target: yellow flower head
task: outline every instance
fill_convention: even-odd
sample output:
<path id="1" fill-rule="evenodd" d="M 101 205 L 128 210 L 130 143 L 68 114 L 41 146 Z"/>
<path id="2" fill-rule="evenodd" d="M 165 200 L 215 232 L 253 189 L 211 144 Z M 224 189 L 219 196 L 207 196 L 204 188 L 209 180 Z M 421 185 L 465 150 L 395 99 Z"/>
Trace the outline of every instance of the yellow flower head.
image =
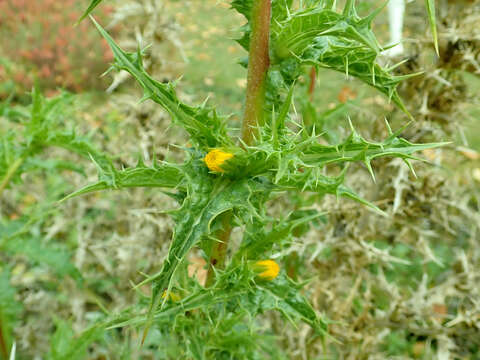
<path id="1" fill-rule="evenodd" d="M 262 260 L 257 262 L 256 261 L 255 266 L 262 270 L 263 270 L 258 276 L 263 279 L 268 280 L 270 281 L 274 279 L 278 276 L 280 269 L 279 265 L 274 261 L 272 260 Z"/>
<path id="2" fill-rule="evenodd" d="M 230 153 L 222 151 L 223 150 L 217 149 L 213 149 L 215 150 L 211 150 L 205 157 L 204 160 L 208 168 L 212 171 L 220 172 L 224 172 L 224 171 L 221 167 L 222 164 L 227 160 L 233 157 L 234 155 Z"/>
<path id="3" fill-rule="evenodd" d="M 181 300 L 181 296 L 171 291 L 169 294 L 169 299 L 174 302 L 177 302 Z M 165 298 L 167 294 L 167 291 L 165 290 L 162 295 L 162 298 Z"/>

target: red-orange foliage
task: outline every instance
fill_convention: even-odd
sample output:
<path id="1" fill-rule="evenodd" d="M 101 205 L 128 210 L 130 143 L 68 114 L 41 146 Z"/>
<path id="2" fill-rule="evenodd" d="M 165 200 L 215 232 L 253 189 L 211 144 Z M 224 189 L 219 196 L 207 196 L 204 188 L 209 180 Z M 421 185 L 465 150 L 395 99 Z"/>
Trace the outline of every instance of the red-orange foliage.
<path id="1" fill-rule="evenodd" d="M 105 80 L 99 77 L 108 67 L 108 63 L 113 60 L 113 56 L 108 46 L 88 20 L 84 21 L 76 27 L 74 25 L 80 16 L 85 4 L 74 0 L 0 0 L 0 52 L 7 61 L 0 62 L 0 83 L 11 81 L 15 82 L 15 92 L 20 93 L 30 90 L 36 78 L 42 89 L 50 92 L 60 87 L 76 92 L 105 86 Z M 95 16 L 101 21 L 105 22 L 112 9 L 104 6 L 96 10 Z"/>

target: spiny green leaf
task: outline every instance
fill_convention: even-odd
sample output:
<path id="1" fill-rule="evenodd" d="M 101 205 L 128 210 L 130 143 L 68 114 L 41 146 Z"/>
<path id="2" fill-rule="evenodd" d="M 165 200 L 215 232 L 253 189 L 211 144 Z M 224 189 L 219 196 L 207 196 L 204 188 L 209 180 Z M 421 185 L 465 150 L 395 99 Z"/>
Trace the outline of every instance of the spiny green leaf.
<path id="1" fill-rule="evenodd" d="M 279 190 L 307 191 L 316 193 L 320 195 L 330 194 L 335 195 L 338 197 L 347 197 L 367 206 L 384 216 L 387 214 L 375 205 L 357 195 L 354 191 L 343 185 L 346 169 L 338 177 L 331 177 L 325 176 L 319 168 L 311 168 L 303 171 L 303 173 L 291 174 L 279 180 L 277 186 Z"/>
<path id="2" fill-rule="evenodd" d="M 310 325 L 319 335 L 323 336 L 327 334 L 327 324 L 324 320 L 317 316 L 316 312 L 306 298 L 299 293 L 299 285 L 295 283 L 290 279 L 284 275 L 280 275 L 272 281 L 266 281 L 258 284 L 260 288 L 267 292 L 266 296 L 271 298 L 270 300 L 273 308 L 280 311 L 288 318 L 299 318 Z"/>
<path id="3" fill-rule="evenodd" d="M 132 53 L 128 53 L 124 51 L 119 47 L 105 30 L 92 18 L 91 18 L 98 30 L 108 43 L 114 54 L 115 60 L 114 67 L 120 70 L 124 70 L 130 73 L 138 82 L 142 87 L 144 91 L 144 100 L 150 99 L 159 104 L 171 115 L 172 119 L 182 126 L 190 135 L 193 140 L 204 149 L 233 144 L 228 136 L 225 125 L 225 121 L 216 114 L 215 110 L 203 106 L 197 107 L 192 107 L 183 103 L 178 99 L 172 83 L 165 84 L 155 80 L 145 71 L 142 62 L 141 52 Z"/>
<path id="4" fill-rule="evenodd" d="M 67 107 L 71 105 L 73 98 L 71 94 L 64 92 L 52 98 L 46 98 L 37 87 L 34 87 L 31 94 L 32 99 L 32 103 L 30 106 L 30 113 L 28 118 L 28 122 L 25 123 L 25 136 L 29 142 L 35 144 L 43 141 L 49 134 L 58 129 L 61 121 L 65 118 L 68 113 Z"/>
<path id="5" fill-rule="evenodd" d="M 357 78 L 380 91 L 390 99 L 403 111 L 408 115 L 411 116 L 398 95 L 396 88 L 400 82 L 410 77 L 416 76 L 417 74 L 398 76 L 393 75 L 379 66 L 376 62 L 376 53 L 370 49 L 361 46 L 355 42 L 340 39 L 333 37 L 319 37 L 312 43 L 310 48 L 304 52 L 298 60 L 304 64 L 311 64 L 335 70 Z"/>
<path id="6" fill-rule="evenodd" d="M 64 130 L 64 119 L 70 115 L 69 109 L 74 98 L 69 94 L 64 92 L 54 98 L 45 98 L 36 86 L 32 92 L 32 104 L 25 107 L 18 106 L 14 107 L 15 111 L 8 111 L 4 108 L 3 113 L 8 119 L 12 119 L 25 126 L 23 133 L 15 133 L 11 131 L 2 136 L 0 144 L 0 192 L 9 182 L 19 180 L 22 173 L 39 169 L 68 169 L 83 173 L 81 166 L 67 161 L 57 159 L 41 160 L 36 156 L 51 145 L 65 148 L 82 156 L 92 158 L 104 172 L 109 172 L 113 167 L 111 161 L 91 144 L 87 138 L 78 136 L 73 132 Z"/>
<path id="7" fill-rule="evenodd" d="M 300 65 L 306 64 L 329 68 L 344 73 L 348 76 L 354 76 L 381 91 L 409 116 L 411 116 L 398 95 L 396 88 L 399 82 L 417 74 L 398 76 L 394 76 L 387 70 L 380 67 L 376 62 L 376 58 L 381 49 L 371 29 L 371 22 L 378 14 L 382 8 L 378 9 L 364 19 L 357 16 L 353 1 L 348 1 L 343 14 L 318 6 L 299 10 L 278 24 L 272 34 L 272 45 L 275 54 L 274 67 L 280 67 L 280 74 L 290 74 L 292 71 L 281 71 L 283 67 L 292 67 L 292 59 Z M 278 85 L 272 88 L 273 93 L 278 92 Z M 289 81 L 285 79 L 285 84 L 289 85 Z"/>
<path id="8" fill-rule="evenodd" d="M 319 335 L 326 335 L 327 323 L 319 317 L 303 295 L 299 294 L 300 285 L 295 283 L 284 275 L 280 275 L 272 281 L 264 281 L 255 283 L 253 279 L 255 275 L 243 264 L 229 266 L 225 271 L 220 273 L 214 286 L 215 290 L 200 287 L 191 294 L 175 303 L 166 303 L 164 307 L 156 309 L 151 318 L 157 323 L 171 324 L 173 319 L 178 319 L 178 316 L 194 310 L 208 313 L 208 309 L 217 304 L 238 310 L 233 312 L 241 315 L 246 311 L 251 318 L 267 310 L 279 310 L 289 319 L 300 319 L 311 325 Z M 126 314 L 107 321 L 104 325 L 109 328 L 128 326 L 148 325 L 149 319 L 145 314 L 139 315 Z"/>
<path id="9" fill-rule="evenodd" d="M 395 137 L 390 137 L 382 143 L 369 142 L 355 133 L 352 133 L 345 142 L 334 146 L 317 143 L 312 145 L 299 156 L 306 165 L 321 167 L 327 164 L 358 161 L 370 161 L 376 158 L 388 156 L 392 157 L 411 158 L 413 153 L 427 149 L 430 149 L 447 145 L 449 143 L 435 143 L 417 144 L 411 143 L 402 138 Z"/>
<path id="10" fill-rule="evenodd" d="M 378 53 L 380 49 L 377 41 L 373 33 L 370 28 L 370 23 L 360 20 L 355 17 L 340 14 L 333 11 L 317 7 L 296 12 L 280 24 L 280 28 L 274 33 L 273 40 L 273 48 L 277 57 L 283 59 L 293 55 L 300 56 L 311 44 L 317 38 L 323 36 L 329 36 L 354 41 Z"/>
<path id="11" fill-rule="evenodd" d="M 311 211 L 309 215 L 302 216 L 298 218 L 294 217 L 295 212 L 291 214 L 288 218 L 269 221 L 262 219 L 255 219 L 250 223 L 246 227 L 243 240 L 240 248 L 234 258 L 238 260 L 245 256 L 248 259 L 264 259 L 275 244 L 281 245 L 291 237 L 295 229 L 303 226 L 325 215 L 326 214 L 315 211 Z"/>
<path id="12" fill-rule="evenodd" d="M 113 173 L 115 169 L 111 160 L 108 156 L 94 147 L 85 137 L 79 136 L 73 132 L 62 132 L 61 131 L 50 133 L 44 141 L 44 146 L 54 146 L 64 148 L 80 155 L 84 157 L 92 159 L 98 167 L 100 174 L 100 178 L 103 174 L 108 177 Z"/>
<path id="13" fill-rule="evenodd" d="M 180 167 L 166 163 L 150 167 L 140 165 L 134 168 L 128 168 L 120 171 L 116 170 L 108 174 L 104 174 L 98 182 L 88 185 L 81 189 L 69 195 L 60 201 L 62 201 L 91 192 L 109 189 L 115 190 L 119 189 L 137 187 L 149 187 L 170 188 L 183 189 L 184 185 L 182 185 L 183 175 Z"/>
<path id="14" fill-rule="evenodd" d="M 179 265 L 192 247 L 198 243 L 202 237 L 210 233 L 212 222 L 221 214 L 229 210 L 249 207 L 249 199 L 251 195 L 251 190 L 246 180 L 233 182 L 227 178 L 220 178 L 208 175 L 208 170 L 202 160 L 192 160 L 190 169 L 186 168 L 184 173 L 186 178 L 187 194 L 180 209 L 173 213 L 176 222 L 173 238 L 166 258 L 160 272 L 148 278 L 139 285 L 153 282 L 153 288 L 148 322 L 144 334 L 144 338 L 150 326 L 155 310 L 160 304 L 162 291 L 169 291 L 172 285 L 172 280 Z"/>
<path id="15" fill-rule="evenodd" d="M 238 289 L 212 292 L 210 289 L 201 289 L 183 299 L 179 303 L 169 304 L 156 310 L 153 316 L 154 321 L 168 321 L 177 315 L 197 309 L 204 309 L 209 306 L 214 304 L 226 302 L 247 293 L 248 289 L 245 288 L 240 291 Z M 140 315 L 125 314 L 124 316 L 118 315 L 113 318 L 106 321 L 104 325 L 107 329 L 119 328 L 120 327 L 146 325 L 149 317 L 144 314 Z"/>

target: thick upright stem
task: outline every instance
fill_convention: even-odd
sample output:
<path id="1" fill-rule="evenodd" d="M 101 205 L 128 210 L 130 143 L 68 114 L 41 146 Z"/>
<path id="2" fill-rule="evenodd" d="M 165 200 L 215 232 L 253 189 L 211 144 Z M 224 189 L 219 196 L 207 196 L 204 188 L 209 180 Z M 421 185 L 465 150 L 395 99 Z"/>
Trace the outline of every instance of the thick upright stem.
<path id="1" fill-rule="evenodd" d="M 313 102 L 314 93 L 315 89 L 316 76 L 317 76 L 315 67 L 313 65 L 310 72 L 310 83 L 308 92 L 309 94 L 309 98 L 310 102 Z"/>
<path id="2" fill-rule="evenodd" d="M 252 144 L 256 129 L 264 123 L 263 114 L 263 110 L 265 98 L 265 81 L 270 62 L 269 57 L 269 43 L 271 8 L 271 0 L 254 0 L 254 3 L 251 16 L 252 28 L 250 42 L 245 111 L 242 129 L 242 140 L 248 145 Z M 222 229 L 217 232 L 216 237 L 220 241 L 213 245 L 210 256 L 206 284 L 207 287 L 212 285 L 215 279 L 215 274 L 214 269 L 223 269 L 225 266 L 225 260 L 227 253 L 228 243 L 232 228 L 232 210 L 221 215 Z"/>
<path id="3" fill-rule="evenodd" d="M 265 80 L 270 62 L 269 55 L 269 42 L 271 9 L 271 0 L 255 0 L 253 6 L 251 19 L 252 25 L 252 31 L 250 41 L 248 70 L 245 112 L 242 129 L 242 138 L 247 145 L 252 143 L 257 127 L 264 124 L 264 112 L 263 108 L 265 99 Z"/>

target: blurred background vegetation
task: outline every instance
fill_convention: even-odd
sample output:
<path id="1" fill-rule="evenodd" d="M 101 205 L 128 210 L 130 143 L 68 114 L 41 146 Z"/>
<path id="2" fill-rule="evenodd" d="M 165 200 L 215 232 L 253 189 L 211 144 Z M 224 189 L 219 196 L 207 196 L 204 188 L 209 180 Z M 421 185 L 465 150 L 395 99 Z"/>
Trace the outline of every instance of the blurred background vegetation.
<path id="1" fill-rule="evenodd" d="M 407 3 L 404 35 L 406 50 L 398 73 L 424 72 L 400 85 L 400 94 L 416 120 L 403 132 L 408 141 L 453 141 L 448 147 L 423 152 L 429 163 L 415 162 L 416 179 L 401 161 L 384 159 L 375 161 L 376 185 L 364 167 L 355 165 L 350 168 L 350 186 L 391 215 L 382 219 L 358 204 L 327 197 L 320 204 L 308 198 L 290 199 L 281 197 L 271 205 L 273 215 L 281 208 L 309 207 L 328 212 L 324 222 L 313 224 L 291 248 L 282 267 L 294 280 L 309 281 L 304 293 L 329 320 L 333 339 L 312 340 L 308 326 L 294 327 L 277 314 L 266 313 L 257 325 L 264 336 L 252 340 L 275 346 L 285 359 L 480 359 L 480 190 L 480 79 L 480 3 L 476 1 L 437 1 L 440 56 L 435 56 L 422 1 Z M 140 333 L 134 328 L 77 336 L 104 313 L 111 313 L 146 299 L 131 286 L 159 268 L 170 241 L 172 221 L 158 210 L 175 206 L 165 194 L 149 189 L 94 194 L 58 204 L 58 200 L 96 178 L 95 166 L 89 159 L 49 146 L 28 163 L 29 168 L 9 184 L 0 196 L 0 359 L 4 359 L 15 341 L 18 359 L 188 359 L 182 337 L 168 337 L 154 331 L 143 348 L 138 347 Z M 139 157 L 150 163 L 154 155 L 161 159 L 182 156 L 173 145 L 185 145 L 185 134 L 170 125 L 166 114 L 152 103 L 138 103 L 141 91 L 128 76 L 104 74 L 113 55 L 89 21 L 73 26 L 88 1 L 10 0 L 0 2 L 0 164 L 7 166 L 17 155 L 6 144 L 23 144 L 22 125 L 17 119 L 29 111 L 34 83 L 47 98 L 60 93 L 60 88 L 70 91 L 68 103 L 55 111 L 55 125 L 82 134 L 99 149 L 115 156 L 117 166 L 134 165 Z M 95 16 L 127 50 L 147 45 L 145 65 L 157 80 L 178 80 L 178 92 L 190 102 L 199 103 L 208 98 L 224 114 L 231 114 L 232 123 L 239 122 L 246 83 L 246 70 L 240 65 L 247 53 L 233 40 L 244 20 L 230 9 L 228 1 L 116 0 L 99 7 Z M 396 130 L 409 120 L 371 88 L 341 74 L 319 69 L 312 103 L 307 102 L 310 76 L 308 70 L 297 88 L 296 111 L 335 141 L 346 135 L 348 116 L 366 139 L 378 140 L 386 136 L 385 117 Z M 383 11 L 373 26 L 383 45 L 388 41 L 387 10 Z M 192 253 L 189 269 L 199 280 L 204 275 L 203 258 Z M 360 11 L 366 14 L 381 3 L 373 0 L 360 2 Z M 209 346 L 225 347 L 217 333 L 206 337 Z M 224 359 L 241 358 L 227 351 Z M 281 358 L 264 354 L 249 358 Z M 393 64 L 395 60 L 384 58 L 382 62 Z"/>

